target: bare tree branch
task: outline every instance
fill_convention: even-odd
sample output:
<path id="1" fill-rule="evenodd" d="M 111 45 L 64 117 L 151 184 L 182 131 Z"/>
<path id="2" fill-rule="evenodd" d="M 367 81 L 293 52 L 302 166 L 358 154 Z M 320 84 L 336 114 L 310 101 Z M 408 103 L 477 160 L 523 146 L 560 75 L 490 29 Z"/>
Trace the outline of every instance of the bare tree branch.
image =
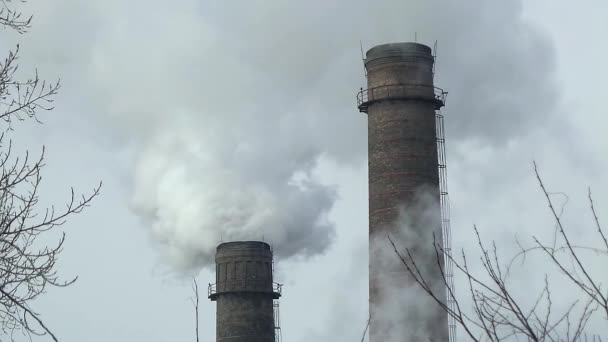
<path id="1" fill-rule="evenodd" d="M 371 314 L 370 314 L 366 323 L 366 325 L 362 335 L 361 342 L 363 342 L 365 339 L 365 337 L 367 333 L 370 323 L 371 318 Z"/>
<path id="2" fill-rule="evenodd" d="M 434 237 L 437 271 L 441 274 L 444 285 L 450 291 L 449 281 L 443 268 L 442 260 L 449 260 L 457 271 L 466 277 L 469 287 L 469 294 L 472 301 L 471 316 L 462 311 L 461 301 L 452 293 L 456 305 L 452 307 L 442 302 L 443 293 L 434 293 L 435 284 L 430 284 L 418 265 L 413 252 L 407 248 L 402 254 L 389 235 L 388 239 L 405 270 L 427 294 L 462 327 L 468 337 L 474 341 L 553 341 L 558 342 L 601 341 L 601 337 L 586 330 L 590 320 L 598 310 L 606 311 L 608 320 L 608 296 L 583 262 L 578 253 L 589 251 L 600 257 L 608 256 L 608 240 L 601 226 L 590 192 L 589 199 L 596 230 L 605 249 L 588 246 L 580 246 L 573 243 L 561 219 L 568 197 L 562 193 L 550 193 L 546 188 L 534 163 L 534 170 L 540 187 L 556 223 L 556 228 L 551 242 L 547 244 L 534 237 L 535 246 L 525 247 L 516 239 L 517 246 L 522 250 L 504 264 L 498 256 L 498 248 L 493 241 L 490 249 L 484 244 L 478 229 L 474 225 L 474 231 L 481 254 L 482 273 L 490 280 L 483 280 L 471 271 L 466 254 L 462 250 L 462 261 L 455 260 Z M 509 276 L 516 260 L 525 263 L 528 255 L 536 250 L 549 257 L 550 264 L 557 266 L 569 281 L 587 295 L 587 300 L 583 302 L 577 300 L 569 304 L 565 311 L 556 315 L 554 308 L 555 300 L 552 295 L 549 277 L 545 274 L 543 288 L 533 301 L 525 301 L 517 297 L 509 283 Z M 550 198 L 552 194 L 561 194 L 567 199 L 558 211 Z M 562 252 L 572 261 L 571 265 L 564 263 L 558 256 Z"/>
<path id="3" fill-rule="evenodd" d="M 26 32 L 31 26 L 32 16 L 27 17 L 23 17 L 22 13 L 12 8 L 13 0 L 0 0 L 0 26 L 7 27 L 12 29 L 21 34 Z M 25 0 L 16 0 L 19 2 L 25 2 Z"/>
<path id="4" fill-rule="evenodd" d="M 99 193 L 101 187 L 101 183 L 88 195 L 77 195 L 72 188 L 70 198 L 64 209 L 57 209 L 53 206 L 46 208 L 40 207 L 39 192 L 42 179 L 41 172 L 44 166 L 45 149 L 43 147 L 39 157 L 32 159 L 28 150 L 23 157 L 13 154 L 13 142 L 7 137 L 14 132 L 14 123 L 30 119 L 40 123 L 37 115 L 41 111 L 49 111 L 53 109 L 52 104 L 60 86 L 59 81 L 50 83 L 40 78 L 36 69 L 33 76 L 25 80 L 17 78 L 19 55 L 19 44 L 14 51 L 9 51 L 7 57 L 0 61 L 0 121 L 4 126 L 0 131 L 0 341 L 5 341 L 9 337 L 12 342 L 16 333 L 22 333 L 31 340 L 31 336 L 48 336 L 54 341 L 59 341 L 31 306 L 32 301 L 45 293 L 48 286 L 65 287 L 74 283 L 78 277 L 62 281 L 57 274 L 57 262 L 62 251 L 65 240 L 65 233 L 57 229 L 66 222 L 69 216 L 82 212 Z M 15 7 L 21 0 L 0 0 L 0 26 L 11 29 L 19 33 L 24 33 L 30 28 L 32 16 L 24 16 Z M 46 244 L 54 231 L 61 234 L 55 244 Z"/>
<path id="5" fill-rule="evenodd" d="M 196 341 L 199 342 L 199 293 L 198 286 L 197 282 L 195 278 L 192 279 L 193 282 L 192 287 L 193 287 L 193 291 L 195 295 L 195 323 Z"/>

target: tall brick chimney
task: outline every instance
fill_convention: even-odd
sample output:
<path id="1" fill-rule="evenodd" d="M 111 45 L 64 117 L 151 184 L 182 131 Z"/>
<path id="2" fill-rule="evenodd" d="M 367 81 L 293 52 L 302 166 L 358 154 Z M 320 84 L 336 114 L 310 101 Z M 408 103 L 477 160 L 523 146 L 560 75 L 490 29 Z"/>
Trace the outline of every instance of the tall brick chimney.
<path id="1" fill-rule="evenodd" d="M 423 265 L 437 265 L 435 255 L 427 252 L 416 254 L 416 250 L 432 246 L 432 232 L 436 234 L 440 241 L 442 236 L 436 127 L 436 113 L 444 104 L 445 93 L 434 86 L 434 58 L 430 47 L 416 43 L 395 43 L 376 46 L 367 51 L 365 62 L 368 88 L 360 92 L 357 97 L 359 111 L 368 114 L 369 202 L 369 228 L 370 240 L 369 273 L 370 342 L 403 341 L 425 341 L 448 342 L 448 318 L 445 312 L 419 289 L 392 251 L 387 235 L 391 236 L 397 247 L 412 247 L 418 262 Z M 395 293 L 401 294 L 400 289 L 416 292 L 415 301 L 428 301 L 425 314 L 413 312 L 405 316 L 421 319 L 417 323 L 415 336 L 412 328 L 401 329 L 400 325 L 409 327 L 413 323 L 398 321 L 402 319 L 383 312 L 386 305 L 396 300 Z M 439 292 L 440 296 L 445 294 L 445 287 L 439 271 L 435 266 L 436 272 L 430 274 L 429 280 Z M 399 212 L 408 211 L 408 224 L 406 228 L 398 222 Z M 416 242 L 404 236 L 422 236 L 429 237 Z M 405 302 L 402 310 L 417 310 Z M 424 196 L 428 205 L 420 206 L 420 196 Z"/>

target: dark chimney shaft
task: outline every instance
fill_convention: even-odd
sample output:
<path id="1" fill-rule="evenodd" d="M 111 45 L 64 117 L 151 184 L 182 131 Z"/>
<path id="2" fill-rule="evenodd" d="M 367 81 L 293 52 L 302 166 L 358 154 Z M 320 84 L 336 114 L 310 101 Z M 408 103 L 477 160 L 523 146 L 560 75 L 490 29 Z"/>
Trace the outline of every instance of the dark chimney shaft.
<path id="1" fill-rule="evenodd" d="M 209 299 L 217 302 L 216 325 L 216 342 L 275 342 L 275 326 L 273 306 L 273 300 L 281 297 L 281 290 L 280 285 L 273 282 L 273 254 L 269 245 L 263 242 L 254 241 L 224 242 L 217 247 L 216 260 L 216 284 L 209 285 Z"/>
<path id="2" fill-rule="evenodd" d="M 445 291 L 440 273 L 436 267 L 435 254 L 427 251 L 416 254 L 416 248 L 425 249 L 421 245 L 427 244 L 432 248 L 432 232 L 441 240 L 441 214 L 439 206 L 439 177 L 435 111 L 444 105 L 444 93 L 433 85 L 434 70 L 432 50 L 425 45 L 414 43 L 396 43 L 376 46 L 366 52 L 365 66 L 367 73 L 368 89 L 362 90 L 357 97 L 359 110 L 368 114 L 369 204 L 369 224 L 370 244 L 369 269 L 370 342 L 401 341 L 448 341 L 448 327 L 447 314 L 435 303 L 422 292 L 407 273 L 390 246 L 387 235 L 391 237 L 402 252 L 406 247 L 414 247 L 414 256 L 421 265 L 435 265 L 429 280 L 442 296 Z M 423 301 L 426 312 L 408 312 L 407 317 L 416 319 L 416 333 L 411 327 L 412 323 L 387 312 L 386 306 L 399 300 L 394 297 L 402 295 L 407 291 L 418 294 L 409 300 Z M 414 302 L 400 303 L 403 311 L 414 310 Z M 397 222 L 404 210 L 408 217 L 407 227 Z M 425 236 L 417 242 L 411 237 Z"/>

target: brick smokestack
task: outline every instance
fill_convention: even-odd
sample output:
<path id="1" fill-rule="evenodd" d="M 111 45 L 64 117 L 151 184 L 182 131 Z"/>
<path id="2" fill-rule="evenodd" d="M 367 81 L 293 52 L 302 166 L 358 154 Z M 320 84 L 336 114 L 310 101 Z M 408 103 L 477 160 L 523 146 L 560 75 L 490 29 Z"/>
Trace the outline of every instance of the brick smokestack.
<path id="1" fill-rule="evenodd" d="M 413 248 L 417 263 L 431 271 L 427 278 L 440 296 L 446 295 L 434 252 L 428 253 L 432 246 L 432 232 L 441 242 L 441 222 L 436 124 L 435 111 L 443 107 L 443 93 L 433 87 L 433 70 L 434 58 L 430 47 L 415 43 L 395 43 L 376 46 L 367 51 L 365 65 L 367 73 L 368 89 L 360 92 L 358 96 L 358 106 L 360 111 L 368 114 L 369 204 L 369 224 L 370 244 L 369 269 L 370 342 L 405 341 L 411 342 L 424 341 L 448 342 L 448 327 L 447 314 L 420 290 L 398 259 L 387 238 L 389 234 L 401 251 L 406 247 Z M 394 304 L 397 298 L 408 291 L 410 295 L 398 306 L 398 310 L 388 313 L 387 307 Z M 407 211 L 408 225 L 402 224 L 400 214 Z M 429 312 L 410 312 L 422 307 Z M 422 192 L 426 205 L 419 204 Z M 426 252 L 417 252 L 417 248 L 422 249 L 427 248 Z M 416 242 L 412 237 L 425 237 Z M 410 318 L 416 317 L 414 324 Z"/>
<path id="2" fill-rule="evenodd" d="M 217 303 L 216 320 L 216 342 L 275 342 L 275 326 L 273 306 L 273 300 L 278 299 L 281 294 L 280 285 L 273 282 L 273 254 L 269 245 L 263 242 L 254 241 L 224 242 L 217 247 L 216 260 L 216 284 L 209 285 L 209 298 Z"/>

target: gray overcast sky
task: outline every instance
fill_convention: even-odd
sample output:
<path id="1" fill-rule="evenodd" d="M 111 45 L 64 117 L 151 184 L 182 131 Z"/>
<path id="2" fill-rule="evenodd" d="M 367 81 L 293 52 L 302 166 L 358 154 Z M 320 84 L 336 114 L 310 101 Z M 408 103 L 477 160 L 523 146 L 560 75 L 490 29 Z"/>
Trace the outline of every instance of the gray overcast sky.
<path id="1" fill-rule="evenodd" d="M 358 40 L 367 48 L 379 43 L 410 40 L 417 31 L 418 41 L 430 44 L 439 40 L 437 85 L 450 91 L 446 108 L 448 172 L 452 209 L 454 248 L 473 249 L 472 224 L 477 224 L 485 238 L 498 240 L 507 253 L 513 248 L 513 236 L 551 233 L 551 219 L 534 179 L 531 162 L 536 159 L 550 189 L 570 194 L 565 218 L 584 242 L 592 228 L 585 201 L 587 185 L 594 188 L 600 217 L 607 217 L 608 199 L 603 171 L 607 166 L 608 139 L 603 133 L 608 122 L 603 104 L 608 67 L 604 61 L 608 3 L 594 0 L 580 1 L 577 5 L 545 0 L 499 2 L 473 1 L 333 1 L 283 2 L 249 1 L 238 4 L 221 1 L 123 1 L 31 0 L 22 10 L 35 14 L 33 30 L 23 37 L 2 31 L 2 52 L 18 41 L 22 44 L 21 72 L 37 69 L 47 78 L 61 77 L 64 84 L 53 113 L 43 116 L 44 126 L 23 124 L 15 141 L 35 148 L 45 143 L 48 153 L 44 192 L 46 203 L 59 203 L 68 196 L 70 184 L 85 192 L 103 178 L 103 194 L 86 213 L 74 218 L 65 227 L 69 233 L 61 265 L 64 276 L 80 275 L 78 283 L 67 289 L 51 289 L 36 307 L 63 342 L 132 341 L 194 341 L 190 284 L 180 271 L 199 272 L 219 239 L 240 236 L 273 240 L 280 257 L 276 278 L 285 283 L 281 317 L 284 341 L 358 341 L 367 317 L 367 222 L 366 117 L 356 111 L 355 93 L 364 83 Z M 215 339 L 214 304 L 203 300 L 200 320 L 203 340 Z M 532 281 L 524 271 L 513 280 L 525 297 Z M 197 276 L 202 285 L 212 281 L 215 275 L 203 268 Z M 310 192 L 286 186 L 296 176 Z M 598 264 L 598 276 L 608 277 Z"/>

